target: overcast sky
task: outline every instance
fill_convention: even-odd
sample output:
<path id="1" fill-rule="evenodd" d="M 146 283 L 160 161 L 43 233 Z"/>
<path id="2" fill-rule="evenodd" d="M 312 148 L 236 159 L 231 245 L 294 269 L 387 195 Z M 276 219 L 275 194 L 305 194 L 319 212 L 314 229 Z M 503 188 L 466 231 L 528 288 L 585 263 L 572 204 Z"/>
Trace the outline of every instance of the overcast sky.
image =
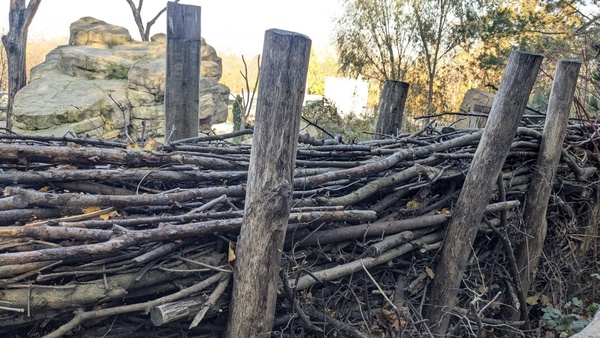
<path id="1" fill-rule="evenodd" d="M 218 51 L 226 51 L 247 54 L 261 53 L 265 30 L 272 28 L 288 30 L 304 34 L 311 38 L 315 47 L 323 48 L 331 44 L 331 36 L 335 20 L 342 12 L 342 0 L 183 0 L 179 3 L 201 6 L 201 35 Z M 84 16 L 91 16 L 109 23 L 126 27 L 134 39 L 139 40 L 139 34 L 134 22 L 129 6 L 125 0 L 43 0 L 29 30 L 29 39 L 46 39 L 58 37 L 69 37 L 69 24 Z M 159 10 L 165 6 L 166 0 L 144 0 L 142 18 L 144 22 L 151 20 Z M 0 1 L 0 28 L 5 34 L 8 30 L 8 19 L 9 1 Z M 165 14 L 153 26 L 151 33 L 165 32 Z M 140 0 L 133 0 L 136 4 Z"/>

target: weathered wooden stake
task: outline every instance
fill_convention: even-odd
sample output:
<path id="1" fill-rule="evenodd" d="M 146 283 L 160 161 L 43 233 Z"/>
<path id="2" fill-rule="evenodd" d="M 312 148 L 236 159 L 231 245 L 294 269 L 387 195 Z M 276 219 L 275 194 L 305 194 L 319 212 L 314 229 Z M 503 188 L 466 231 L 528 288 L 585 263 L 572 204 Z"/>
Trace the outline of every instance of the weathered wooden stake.
<path id="1" fill-rule="evenodd" d="M 449 323 L 450 315 L 445 314 L 444 307 L 455 305 L 462 275 L 467 263 L 479 224 L 482 220 L 485 208 L 492 194 L 495 183 L 509 151 L 531 91 L 536 79 L 543 57 L 538 54 L 514 51 L 511 55 L 496 97 L 492 107 L 486 127 L 462 189 L 452 218 L 448 227 L 440 261 L 437 266 L 435 276 L 428 295 L 429 304 L 425 310 L 432 334 L 444 337 Z"/>
<path id="2" fill-rule="evenodd" d="M 280 267 L 281 252 L 286 231 L 287 222 L 292 202 L 292 186 L 301 112 L 306 83 L 311 42 L 309 38 L 301 34 L 274 29 L 266 31 L 263 50 L 263 64 L 261 70 L 253 142 L 250 161 L 243 223 L 237 243 L 233 290 L 227 334 L 228 338 L 249 337 L 270 337 L 274 316 L 276 299 L 278 274 Z"/>
<path id="3" fill-rule="evenodd" d="M 165 141 L 173 141 L 198 136 L 199 118 L 200 49 L 201 44 L 200 23 L 201 8 L 197 6 L 179 4 L 172 2 L 167 2 L 167 53 L 165 103 Z"/>
<path id="4" fill-rule="evenodd" d="M 523 292 L 527 294 L 536 271 L 546 235 L 547 225 L 546 213 L 553 182 L 561 155 L 562 147 L 566 134 L 568 121 L 572 105 L 581 62 L 572 60 L 558 60 L 557 69 L 550 95 L 544 130 L 536 163 L 527 197 L 523 214 L 524 226 L 526 234 L 524 242 L 517 247 L 516 256 Z"/>
<path id="5" fill-rule="evenodd" d="M 387 135 L 396 135 L 401 128 L 405 103 L 409 87 L 408 83 L 399 81 L 387 80 L 385 84 L 380 98 L 379 107 L 378 119 L 375 132 L 374 139 L 380 139 Z"/>

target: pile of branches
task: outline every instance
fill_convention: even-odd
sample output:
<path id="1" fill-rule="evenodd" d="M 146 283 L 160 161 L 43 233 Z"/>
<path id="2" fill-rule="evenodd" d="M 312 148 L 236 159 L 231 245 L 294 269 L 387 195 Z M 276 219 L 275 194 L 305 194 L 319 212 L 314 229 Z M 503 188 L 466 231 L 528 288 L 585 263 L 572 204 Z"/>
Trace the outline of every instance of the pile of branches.
<path id="1" fill-rule="evenodd" d="M 235 263 L 235 243 L 243 218 L 245 189 L 251 146 L 231 143 L 231 139 L 252 130 L 224 135 L 200 137 L 161 145 L 151 139 L 140 145 L 87 138 L 26 136 L 0 133 L 0 185 L 5 195 L 0 200 L 0 335 L 13 337 L 109 336 L 218 337 L 225 331 L 230 299 L 231 271 Z M 279 294 L 272 336 L 408 337 L 429 334 L 422 310 L 427 301 L 427 286 L 432 279 L 447 223 L 483 131 L 477 130 L 434 129 L 429 125 L 416 133 L 347 145 L 338 140 L 318 140 L 301 134 L 296 163 L 292 208 L 282 257 Z M 541 137 L 541 126 L 523 125 L 518 131 L 477 237 L 466 273 L 456 308 L 449 308 L 455 335 L 522 332 L 525 323 L 503 321 L 503 313 L 520 305 L 510 275 L 508 251 L 524 239 L 520 227 L 520 212 L 534 167 Z M 591 289 L 590 269 L 594 269 L 594 217 L 598 217 L 598 163 L 596 126 L 573 121 L 569 127 L 549 209 L 549 246 L 533 287 L 535 294 L 546 296 L 528 301 L 533 316 L 549 299 L 556 304 L 572 296 L 576 290 Z"/>

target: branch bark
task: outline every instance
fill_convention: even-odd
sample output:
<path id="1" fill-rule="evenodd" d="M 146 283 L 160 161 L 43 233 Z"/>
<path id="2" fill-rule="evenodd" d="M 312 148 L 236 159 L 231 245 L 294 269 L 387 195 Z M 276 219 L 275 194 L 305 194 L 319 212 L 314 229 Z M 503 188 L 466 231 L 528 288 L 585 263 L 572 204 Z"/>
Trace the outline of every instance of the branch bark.
<path id="1" fill-rule="evenodd" d="M 266 31 L 263 54 L 264 61 L 260 76 L 261 80 L 260 84 L 254 137 L 248 174 L 248 182 L 243 225 L 238 238 L 231 307 L 226 337 L 262 337 L 269 334 L 273 325 L 277 287 L 277 279 L 289 213 L 292 201 L 293 179 L 301 112 L 307 75 L 311 41 L 307 36 L 292 32 L 273 29 Z"/>
<path id="2" fill-rule="evenodd" d="M 571 109 L 581 63 L 577 61 L 559 60 L 550 96 L 547 114 L 537 162 L 534 170 L 530 188 L 528 192 L 523 215 L 524 228 L 526 233 L 525 240 L 516 250 L 516 256 L 523 292 L 527 294 L 536 272 L 547 230 L 547 222 L 546 213 L 554 179 L 556 174 L 561 155 L 562 147 L 566 135 L 568 120 Z"/>
<path id="3" fill-rule="evenodd" d="M 477 231 L 477 226 L 481 221 L 487 204 L 493 191 L 496 179 L 500 173 L 517 130 L 518 125 L 537 75 L 543 57 L 540 55 L 516 51 L 512 53 L 497 95 L 491 110 L 489 119 L 459 197 L 454 215 L 448 227 L 446 239 L 441 258 L 436 269 L 435 278 L 430 289 L 429 304 L 426 309 L 426 316 L 430 323 L 432 333 L 439 336 L 445 336 L 450 317 L 444 315 L 444 307 L 455 305 L 462 274 L 466 266 Z"/>

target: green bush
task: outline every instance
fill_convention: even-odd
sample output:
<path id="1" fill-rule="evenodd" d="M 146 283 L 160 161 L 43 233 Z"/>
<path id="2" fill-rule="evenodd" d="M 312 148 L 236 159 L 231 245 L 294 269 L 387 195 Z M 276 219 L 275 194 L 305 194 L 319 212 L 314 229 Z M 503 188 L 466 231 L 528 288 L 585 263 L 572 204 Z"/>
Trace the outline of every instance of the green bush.
<path id="1" fill-rule="evenodd" d="M 324 97 L 322 100 L 308 101 L 301 112 L 305 122 L 316 125 L 318 131 L 316 136 L 310 135 L 319 138 L 331 138 L 340 135 L 345 143 L 349 143 L 370 140 L 374 125 L 374 118 L 350 114 L 343 117 L 338 114 L 338 110 L 334 103 Z"/>
<path id="2" fill-rule="evenodd" d="M 564 332 L 569 334 L 579 332 L 588 325 L 595 312 L 598 310 L 599 304 L 594 303 L 584 308 L 583 302 L 579 298 L 575 297 L 563 305 L 564 313 L 560 310 L 552 307 L 546 307 L 542 308 L 543 315 L 542 318 L 545 322 L 548 328 L 558 332 Z"/>

